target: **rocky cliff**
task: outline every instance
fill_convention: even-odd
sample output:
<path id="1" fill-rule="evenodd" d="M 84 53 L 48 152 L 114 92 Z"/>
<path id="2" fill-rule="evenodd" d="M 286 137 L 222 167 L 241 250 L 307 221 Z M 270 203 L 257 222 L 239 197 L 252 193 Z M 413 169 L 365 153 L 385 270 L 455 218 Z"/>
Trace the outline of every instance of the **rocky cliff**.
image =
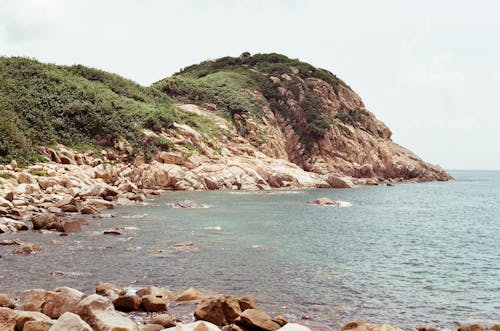
<path id="1" fill-rule="evenodd" d="M 439 167 L 426 163 L 410 151 L 393 142 L 390 129 L 367 110 L 360 97 L 345 83 L 330 72 L 278 54 L 244 54 L 238 58 L 229 57 L 203 63 L 186 68 L 172 77 L 153 85 L 182 102 L 196 103 L 229 120 L 228 126 L 234 126 L 239 137 L 258 151 L 269 157 L 285 160 L 295 164 L 306 171 L 321 175 L 334 175 L 377 180 L 413 180 L 422 181 L 447 180 L 451 178 Z"/>

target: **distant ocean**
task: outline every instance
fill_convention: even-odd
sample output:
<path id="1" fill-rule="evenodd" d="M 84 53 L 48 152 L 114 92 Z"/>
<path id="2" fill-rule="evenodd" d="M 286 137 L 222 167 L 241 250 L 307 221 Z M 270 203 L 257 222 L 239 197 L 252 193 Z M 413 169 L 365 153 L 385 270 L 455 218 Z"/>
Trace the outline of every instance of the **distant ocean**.
<path id="1" fill-rule="evenodd" d="M 99 280 L 134 286 L 156 284 L 178 291 L 193 286 L 208 293 L 254 294 L 259 306 L 271 314 L 280 314 L 292 319 L 305 315 L 335 327 L 355 318 L 393 324 L 406 328 L 424 325 L 451 328 L 461 322 L 500 322 L 500 172 L 472 171 L 452 171 L 455 181 L 331 190 L 300 190 L 261 192 L 168 192 L 142 206 L 123 207 L 111 212 L 118 217 L 94 220 L 86 231 L 65 237 L 55 234 L 35 235 L 30 232 L 5 235 L 1 239 L 16 238 L 43 246 L 46 251 L 35 256 L 19 256 L 8 253 L 12 248 L 0 246 L 0 291 L 12 292 L 38 287 L 51 289 L 61 284 L 92 292 Z M 326 197 L 347 202 L 343 208 L 310 205 L 305 202 L 319 197 Z M 192 200 L 210 207 L 198 209 L 169 209 L 169 203 L 181 200 Z M 193 242 L 199 250 L 184 252 L 170 248 L 176 242 Z M 120 236 L 102 236 L 102 229 L 121 227 L 124 234 Z M 50 273 L 55 271 L 64 272 L 61 277 Z"/>

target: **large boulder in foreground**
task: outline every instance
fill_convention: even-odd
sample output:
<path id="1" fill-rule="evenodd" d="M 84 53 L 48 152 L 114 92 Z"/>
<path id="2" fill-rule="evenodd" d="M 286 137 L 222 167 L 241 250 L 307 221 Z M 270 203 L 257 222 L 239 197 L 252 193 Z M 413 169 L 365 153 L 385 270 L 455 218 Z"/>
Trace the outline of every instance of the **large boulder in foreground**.
<path id="1" fill-rule="evenodd" d="M 0 330 L 9 331 L 15 331 L 17 315 L 16 312 L 8 308 L 0 308 Z"/>
<path id="2" fill-rule="evenodd" d="M 232 324 L 238 318 L 241 313 L 241 309 L 237 297 L 222 294 L 203 299 L 200 303 L 198 303 L 195 309 L 194 315 L 197 320 L 207 321 L 216 325 L 221 326 Z"/>
<path id="3" fill-rule="evenodd" d="M 130 319 L 115 311 L 111 302 L 101 295 L 94 294 L 85 298 L 78 304 L 77 313 L 80 317 L 92 327 L 94 331 L 139 331 L 138 326 Z"/>

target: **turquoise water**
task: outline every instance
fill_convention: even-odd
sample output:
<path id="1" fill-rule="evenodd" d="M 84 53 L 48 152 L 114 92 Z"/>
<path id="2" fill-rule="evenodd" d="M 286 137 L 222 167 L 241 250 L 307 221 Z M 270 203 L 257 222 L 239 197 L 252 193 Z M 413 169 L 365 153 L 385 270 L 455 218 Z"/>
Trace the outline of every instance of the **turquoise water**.
<path id="1" fill-rule="evenodd" d="M 122 285 L 136 286 L 157 284 L 177 291 L 192 286 L 210 293 L 254 294 L 260 307 L 273 314 L 284 314 L 291 319 L 306 315 L 335 327 L 353 318 L 396 324 L 406 328 L 422 325 L 453 327 L 457 322 L 500 322 L 500 172 L 451 172 L 457 180 L 445 183 L 401 184 L 391 187 L 366 187 L 344 190 L 318 190 L 276 191 L 271 194 L 255 192 L 168 192 L 143 206 L 125 207 L 112 211 L 117 217 L 92 221 L 87 231 L 65 237 L 27 233 L 5 236 L 0 239 L 14 237 L 43 246 L 46 251 L 36 256 L 19 256 L 8 253 L 12 248 L 0 247 L 0 287 L 9 292 L 35 287 L 50 288 L 60 285 L 67 285 L 91 292 L 98 281 L 110 281 Z M 327 197 L 352 203 L 350 207 L 339 208 L 309 205 L 305 202 L 318 197 Z M 210 208 L 196 209 L 171 209 L 167 203 L 187 199 L 206 204 Z M 182 252 L 170 248 L 175 242 L 192 241 L 199 249 L 195 252 Z M 101 234 L 102 228 L 125 227 L 123 236 L 106 236 Z M 63 276 L 51 276 L 50 271 L 64 271 Z"/>

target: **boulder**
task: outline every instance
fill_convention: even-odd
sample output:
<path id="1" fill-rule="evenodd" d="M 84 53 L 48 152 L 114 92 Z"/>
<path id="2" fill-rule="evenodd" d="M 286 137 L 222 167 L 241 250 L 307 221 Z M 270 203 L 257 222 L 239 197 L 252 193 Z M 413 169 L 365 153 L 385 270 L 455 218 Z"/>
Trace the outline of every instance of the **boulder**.
<path id="1" fill-rule="evenodd" d="M 310 201 L 308 201 L 308 204 L 323 205 L 327 205 L 336 206 L 340 207 L 342 205 L 337 201 L 335 201 L 329 198 L 323 197 Z"/>
<path id="2" fill-rule="evenodd" d="M 176 301 L 180 302 L 185 301 L 189 301 L 200 300 L 204 298 L 204 295 L 199 291 L 192 287 L 188 289 L 180 294 L 175 300 Z"/>
<path id="3" fill-rule="evenodd" d="M 175 321 L 170 315 L 166 314 L 161 314 L 154 316 L 150 321 L 150 323 L 154 324 L 158 324 L 164 326 L 162 327 L 167 328 L 172 327 L 176 325 Z"/>
<path id="4" fill-rule="evenodd" d="M 113 304 L 115 308 L 115 309 L 128 312 L 131 311 L 136 311 L 140 310 L 141 306 L 141 299 L 136 295 L 122 295 L 124 296 L 120 296 L 113 300 Z"/>
<path id="5" fill-rule="evenodd" d="M 283 316 L 279 315 L 280 316 L 277 316 L 272 320 L 281 326 L 283 326 L 287 324 L 288 322 Z"/>
<path id="6" fill-rule="evenodd" d="M 14 206 L 11 201 L 8 200 L 2 197 L 0 197 L 0 207 L 13 208 Z"/>
<path id="7" fill-rule="evenodd" d="M 31 322 L 52 322 L 51 318 L 42 313 L 38 312 L 28 311 L 15 311 L 18 315 L 16 319 L 16 329 L 19 330 L 24 330 L 26 323 Z M 47 324 L 41 324 L 44 328 Z M 32 325 L 33 329 L 35 325 Z"/>
<path id="8" fill-rule="evenodd" d="M 80 301 L 85 297 L 84 293 L 75 289 L 67 287 L 59 287 L 61 288 L 56 288 L 54 292 L 48 292 L 45 302 L 41 312 L 52 318 L 58 318 L 66 312 L 72 312 L 76 311 L 77 306 Z"/>
<path id="9" fill-rule="evenodd" d="M 32 217 L 31 221 L 33 224 L 33 230 L 38 230 L 42 229 L 47 230 L 57 230 L 59 227 L 59 221 L 56 215 L 54 214 L 47 213 L 45 214 L 39 214 Z"/>
<path id="10" fill-rule="evenodd" d="M 83 320 L 89 324 L 94 331 L 139 331 L 138 326 L 130 319 L 115 311 L 111 302 L 104 297 L 97 294 L 93 294 L 80 301 L 77 307 L 77 313 Z"/>
<path id="11" fill-rule="evenodd" d="M 77 219 L 64 219 L 59 223 L 58 230 L 65 233 L 80 232 L 81 230 L 81 222 Z"/>
<path id="12" fill-rule="evenodd" d="M 57 201 L 54 205 L 55 207 L 60 208 L 67 205 L 75 205 L 75 201 L 73 197 L 71 196 L 65 196 Z"/>
<path id="13" fill-rule="evenodd" d="M 211 323 L 204 321 L 198 321 L 193 323 L 185 324 L 180 323 L 173 327 L 171 327 L 164 330 L 166 331 L 220 331 L 220 329 L 215 325 Z"/>
<path id="14" fill-rule="evenodd" d="M 256 309 L 248 309 L 241 313 L 235 324 L 242 325 L 246 328 L 261 330 L 266 331 L 272 331 L 280 329 L 280 325 L 272 320 L 268 315 Z"/>
<path id="15" fill-rule="evenodd" d="M 109 297 L 113 299 L 126 294 L 126 290 L 114 284 L 110 283 L 99 283 L 96 288 L 96 294 L 98 294 L 102 296 Z"/>
<path id="16" fill-rule="evenodd" d="M 23 291 L 20 296 L 19 303 L 21 310 L 40 312 L 52 318 L 57 318 L 65 312 L 75 312 L 78 303 L 84 298 L 85 294 L 77 290 L 67 287 L 55 288 L 55 291 L 48 291 L 40 289 L 36 289 Z"/>
<path id="17" fill-rule="evenodd" d="M 223 326 L 231 324 L 238 318 L 241 313 L 241 309 L 238 300 L 234 296 L 224 295 L 217 295 L 203 299 L 200 303 L 198 303 L 195 309 L 194 315 L 197 320 L 204 320 L 219 326 Z"/>
<path id="18" fill-rule="evenodd" d="M 281 331 L 311 331 L 311 329 L 305 326 L 295 323 L 289 323 L 279 329 Z"/>
<path id="19" fill-rule="evenodd" d="M 8 308 L 0 308 L 0 330 L 5 331 L 15 331 L 16 325 L 16 320 L 18 316 L 16 312 L 15 311 Z"/>
<path id="20" fill-rule="evenodd" d="M 15 306 L 15 305 L 7 294 L 0 294 L 0 307 L 5 308 L 14 308 Z"/>
<path id="21" fill-rule="evenodd" d="M 49 331 L 93 331 L 91 327 L 86 322 L 82 320 L 80 316 L 70 312 L 66 312 L 61 315 L 57 321 L 53 324 Z"/>
<path id="22" fill-rule="evenodd" d="M 154 286 L 148 286 L 148 287 L 141 289 L 138 290 L 136 294 L 141 297 L 145 295 L 151 295 L 165 300 L 166 301 L 170 301 L 174 298 L 173 294 L 169 291 L 160 287 Z"/>
<path id="23" fill-rule="evenodd" d="M 145 295 L 141 297 L 142 302 L 142 306 L 146 312 L 157 312 L 166 311 L 167 309 L 167 305 L 164 299 L 157 297 L 153 295 Z"/>
<path id="24" fill-rule="evenodd" d="M 333 188 L 351 188 L 356 187 L 348 177 L 343 177 L 330 175 L 327 179 L 327 183 Z"/>

